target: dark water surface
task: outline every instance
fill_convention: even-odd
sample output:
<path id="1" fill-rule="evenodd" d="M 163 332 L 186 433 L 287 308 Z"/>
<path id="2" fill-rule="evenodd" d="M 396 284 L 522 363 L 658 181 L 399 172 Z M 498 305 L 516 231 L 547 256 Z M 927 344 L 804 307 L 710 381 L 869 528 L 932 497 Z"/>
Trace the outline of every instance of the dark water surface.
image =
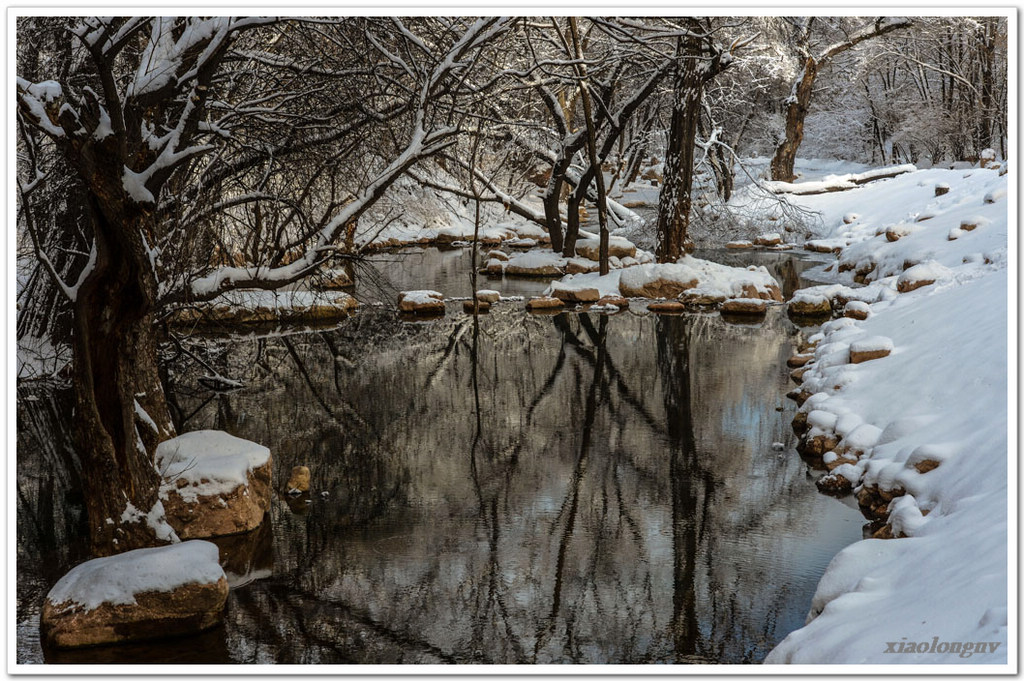
<path id="1" fill-rule="evenodd" d="M 476 322 L 451 303 L 445 319 L 422 323 L 399 322 L 389 311 L 368 308 L 333 331 L 189 339 L 190 350 L 224 375 L 245 381 L 245 390 L 216 395 L 198 386 L 196 366 L 173 362 L 174 406 L 183 429 L 218 428 L 270 446 L 279 488 L 293 465 L 310 465 L 314 491 L 300 498 L 276 497 L 267 523 L 254 534 L 218 540 L 232 589 L 224 628 L 175 641 L 67 652 L 40 649 L 37 617 L 45 592 L 70 566 L 84 559 L 80 509 L 63 470 L 72 465 L 52 391 L 19 388 L 18 661 L 62 663 L 384 663 L 417 662 L 535 663 L 758 662 L 788 632 L 802 625 L 817 581 L 833 554 L 861 536 L 859 513 L 818 494 L 792 447 L 785 359 L 791 351 L 792 328 L 777 307 L 761 325 L 728 325 L 716 315 L 654 316 L 632 311 L 610 317 L 582 312 L 535 318 L 506 302 Z M 471 250 L 427 248 L 372 256 L 373 275 L 357 278 L 357 297 L 388 302 L 397 290 L 431 287 L 451 296 L 471 295 Z M 810 263 L 783 253 L 722 250 L 700 252 L 697 256 L 733 265 L 764 264 L 790 294 Z M 478 278 L 477 288 L 496 288 L 505 295 L 538 295 L 548 280 Z"/>
<path id="2" fill-rule="evenodd" d="M 779 307 L 759 326 L 730 325 L 715 315 L 658 316 L 625 312 L 611 317 L 588 313 L 530 316 L 516 303 L 502 303 L 477 323 L 450 304 L 448 317 L 427 323 L 404 323 L 388 311 L 367 309 L 335 330 L 282 336 L 191 340 L 192 350 L 247 387 L 227 395 L 204 392 L 187 366 L 172 376 L 182 429 L 218 428 L 271 447 L 279 489 L 294 464 L 312 468 L 313 494 L 295 501 L 277 497 L 261 533 L 223 543 L 232 588 L 225 626 L 197 637 L 161 643 L 70 652 L 42 651 L 38 639 L 38 613 L 47 589 L 76 560 L 72 529 L 76 505 L 62 501 L 62 482 L 44 462 L 61 456 L 59 443 L 33 444 L 30 421 L 46 421 L 47 399 L 19 400 L 18 662 L 395 663 L 613 663 L 758 662 L 790 631 L 802 625 L 818 580 L 834 553 L 860 537 L 860 513 L 817 493 L 792 445 L 785 359 L 791 352 L 792 328 Z"/>

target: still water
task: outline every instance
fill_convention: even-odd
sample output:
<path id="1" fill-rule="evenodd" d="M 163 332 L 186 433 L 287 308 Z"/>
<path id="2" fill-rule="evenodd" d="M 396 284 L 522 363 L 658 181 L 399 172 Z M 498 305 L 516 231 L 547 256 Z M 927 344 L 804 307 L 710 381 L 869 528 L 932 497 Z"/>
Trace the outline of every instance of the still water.
<path id="1" fill-rule="evenodd" d="M 192 351 L 246 387 L 229 395 L 205 392 L 187 363 L 172 374 L 175 408 L 184 430 L 215 427 L 267 445 L 274 452 L 278 488 L 294 464 L 312 468 L 313 493 L 297 500 L 277 497 L 261 532 L 222 544 L 232 585 L 225 626 L 200 636 L 171 642 L 60 653 L 39 648 L 37 615 L 48 587 L 76 560 L 75 511 L 50 463 L 61 456 L 59 444 L 31 442 L 49 408 L 47 399 L 19 400 L 18 660 L 22 662 L 251 663 L 758 663 L 785 634 L 802 625 L 818 580 L 833 554 L 860 537 L 860 513 L 818 493 L 793 448 L 785 359 L 792 351 L 792 327 L 778 307 L 758 326 L 730 325 L 716 315 L 655 316 L 643 313 L 526 315 L 519 304 L 503 303 L 477 321 L 450 306 L 448 317 L 425 323 L 404 323 L 387 311 L 368 308 L 333 331 L 190 341 Z"/>

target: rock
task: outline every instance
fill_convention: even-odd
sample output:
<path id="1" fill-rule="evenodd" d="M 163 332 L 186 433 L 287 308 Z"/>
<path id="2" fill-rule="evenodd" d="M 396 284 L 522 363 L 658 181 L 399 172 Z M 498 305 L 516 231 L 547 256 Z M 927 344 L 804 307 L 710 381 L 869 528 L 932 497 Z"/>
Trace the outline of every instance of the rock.
<path id="1" fill-rule="evenodd" d="M 707 308 L 716 307 L 725 302 L 727 296 L 713 291 L 702 290 L 697 288 L 685 291 L 680 295 L 679 299 L 688 306 L 699 308 Z"/>
<path id="2" fill-rule="evenodd" d="M 879 336 L 875 336 L 855 341 L 850 344 L 850 363 L 856 364 L 888 356 L 894 347 L 890 338 Z"/>
<path id="3" fill-rule="evenodd" d="M 753 244 L 757 246 L 767 246 L 765 247 L 776 246 L 782 244 L 782 237 L 777 233 L 772 233 L 768 234 L 764 234 L 760 235 L 753 240 Z"/>
<path id="4" fill-rule="evenodd" d="M 489 302 L 478 300 L 465 300 L 463 303 L 463 311 L 468 314 L 481 313 L 485 313 L 489 312 L 491 306 Z"/>
<path id="5" fill-rule="evenodd" d="M 796 354 L 790 357 L 787 361 L 787 366 L 794 368 L 801 368 L 814 358 L 813 353 L 804 353 L 802 354 Z"/>
<path id="6" fill-rule="evenodd" d="M 310 491 L 310 471 L 308 467 L 299 465 L 292 468 L 289 479 L 286 486 L 286 490 L 288 494 L 299 494 Z"/>
<path id="7" fill-rule="evenodd" d="M 597 302 L 601 297 L 597 288 L 588 288 L 576 289 L 567 287 L 554 281 L 551 292 L 552 296 L 566 303 L 590 303 Z"/>
<path id="8" fill-rule="evenodd" d="M 653 280 L 647 280 L 637 286 L 620 279 L 620 292 L 623 296 L 630 297 L 657 298 L 676 298 L 685 290 L 696 287 L 698 283 L 697 279 L 682 281 L 671 279 L 658 278 Z"/>
<path id="9" fill-rule="evenodd" d="M 812 394 L 811 392 L 805 389 L 794 389 L 786 394 L 786 397 L 795 401 L 798 407 L 802 406 Z"/>
<path id="10" fill-rule="evenodd" d="M 497 276 L 499 277 L 503 275 L 504 271 L 504 261 L 494 258 L 490 258 L 481 272 L 492 277 Z"/>
<path id="11" fill-rule="evenodd" d="M 495 290 L 486 289 L 483 289 L 476 291 L 475 296 L 476 300 L 488 303 L 497 303 L 500 299 L 500 292 Z"/>
<path id="12" fill-rule="evenodd" d="M 614 257 L 622 258 L 629 257 L 635 257 L 636 253 L 636 246 L 625 239 L 620 237 L 611 237 L 609 240 L 609 258 Z M 576 242 L 576 253 L 581 256 L 593 261 L 598 261 L 599 257 L 599 239 L 582 239 Z"/>
<path id="13" fill-rule="evenodd" d="M 809 369 L 809 367 L 804 366 L 794 369 L 790 374 L 791 379 L 798 385 L 801 385 L 803 381 L 803 376 Z"/>
<path id="14" fill-rule="evenodd" d="M 859 214 L 853 213 L 846 213 L 843 218 L 843 223 L 848 225 L 853 223 L 859 218 Z"/>
<path id="15" fill-rule="evenodd" d="M 810 427 L 808 420 L 808 413 L 800 410 L 794 417 L 791 423 L 792 429 L 797 436 L 802 436 L 809 431 Z"/>
<path id="16" fill-rule="evenodd" d="M 765 284 L 762 290 L 753 284 L 742 284 L 740 298 L 760 299 L 769 301 L 782 302 L 783 298 L 781 291 L 775 283 Z"/>
<path id="17" fill-rule="evenodd" d="M 836 458 L 830 461 L 825 461 L 825 464 L 828 470 L 831 471 L 840 466 L 846 464 L 854 464 L 857 462 L 858 458 L 847 452 L 840 454 L 837 453 Z"/>
<path id="18" fill-rule="evenodd" d="M 922 213 L 916 218 L 916 222 L 920 223 L 931 219 L 936 216 L 932 213 Z"/>
<path id="19" fill-rule="evenodd" d="M 613 295 L 609 295 L 603 296 L 597 301 L 597 304 L 602 306 L 613 305 L 622 309 L 627 309 L 629 306 L 629 301 L 625 297 Z"/>
<path id="20" fill-rule="evenodd" d="M 870 307 L 867 303 L 860 301 L 851 301 L 846 303 L 842 316 L 862 321 L 867 319 L 870 313 Z"/>
<path id="21" fill-rule="evenodd" d="M 746 240 L 737 240 L 725 243 L 725 248 L 730 249 L 748 249 L 753 247 L 753 242 Z"/>
<path id="22" fill-rule="evenodd" d="M 417 290 L 413 291 L 404 291 L 399 294 L 398 301 L 398 307 L 401 312 L 423 315 L 443 315 L 445 311 L 444 295 L 439 292 L 430 290 Z"/>
<path id="23" fill-rule="evenodd" d="M 888 242 L 895 242 L 914 231 L 909 225 L 901 224 L 889 226 L 884 233 Z"/>
<path id="24" fill-rule="evenodd" d="M 979 225 L 979 220 L 971 221 L 965 220 L 961 222 L 959 228 L 960 230 L 969 232 L 975 230 Z"/>
<path id="25" fill-rule="evenodd" d="M 41 615 L 41 634 L 46 643 L 63 649 L 167 637 L 195 633 L 211 628 L 221 622 L 229 588 L 227 579 L 218 561 L 218 548 L 210 542 L 190 541 L 168 546 L 130 551 L 117 555 L 91 560 L 76 566 L 55 584 L 44 602 Z"/>
<path id="26" fill-rule="evenodd" d="M 354 286 L 354 282 L 344 270 L 330 270 L 323 273 L 323 277 L 316 281 L 316 287 L 321 290 L 335 290 L 349 288 Z"/>
<path id="27" fill-rule="evenodd" d="M 258 527 L 269 509 L 272 477 L 272 458 L 267 448 L 220 431 L 202 430 L 184 434 L 161 443 L 156 449 L 155 463 L 163 478 L 160 494 L 168 522 L 182 540 L 242 533 Z"/>
<path id="28" fill-rule="evenodd" d="M 557 298 L 545 296 L 531 297 L 527 302 L 526 309 L 531 311 L 538 310 L 561 310 L 565 305 L 563 301 Z"/>
<path id="29" fill-rule="evenodd" d="M 512 263 L 506 266 L 504 273 L 509 276 L 532 277 L 559 277 L 565 274 L 563 267 L 551 263 L 532 266 L 527 266 Z"/>
<path id="30" fill-rule="evenodd" d="M 509 261 L 509 255 L 504 252 L 500 250 L 495 249 L 490 251 L 486 255 L 487 260 L 493 259 L 501 261 Z"/>
<path id="31" fill-rule="evenodd" d="M 723 316 L 731 315 L 740 316 L 760 316 L 765 314 L 767 309 L 767 304 L 764 300 L 749 298 L 738 298 L 725 301 L 720 309 Z"/>
<path id="32" fill-rule="evenodd" d="M 914 464 L 914 468 L 920 473 L 924 474 L 940 466 L 940 462 L 932 459 L 924 459 Z"/>
<path id="33" fill-rule="evenodd" d="M 599 271 L 599 263 L 581 258 L 572 258 L 567 261 L 565 270 L 567 274 L 584 274 Z"/>
<path id="34" fill-rule="evenodd" d="M 832 433 L 825 433 L 809 437 L 802 437 L 797 446 L 797 450 L 802 456 L 817 459 L 823 456 L 825 452 L 833 450 L 838 444 L 838 439 L 836 435 Z"/>
<path id="35" fill-rule="evenodd" d="M 943 183 L 937 183 L 934 188 L 934 196 L 938 197 L 947 194 L 950 190 L 949 184 Z"/>
<path id="36" fill-rule="evenodd" d="M 791 317 L 829 317 L 832 313 L 831 303 L 827 297 L 819 295 L 800 295 L 792 299 L 789 303 L 787 309 L 787 314 Z"/>
<path id="37" fill-rule="evenodd" d="M 538 243 L 535 239 L 525 238 L 517 239 L 511 240 L 505 243 L 507 247 L 519 250 L 528 250 L 537 247 Z"/>
<path id="38" fill-rule="evenodd" d="M 687 308 L 683 303 L 676 301 L 660 301 L 647 304 L 647 309 L 652 312 L 659 313 L 680 313 L 685 312 Z"/>
<path id="39" fill-rule="evenodd" d="M 816 483 L 819 492 L 833 496 L 844 496 L 852 492 L 852 484 L 845 476 L 830 473 L 818 479 Z"/>

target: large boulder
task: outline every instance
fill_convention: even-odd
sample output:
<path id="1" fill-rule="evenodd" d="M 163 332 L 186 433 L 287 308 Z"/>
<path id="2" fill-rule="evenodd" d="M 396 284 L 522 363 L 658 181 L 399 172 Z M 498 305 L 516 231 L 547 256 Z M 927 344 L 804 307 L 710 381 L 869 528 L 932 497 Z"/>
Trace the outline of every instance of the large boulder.
<path id="1" fill-rule="evenodd" d="M 620 277 L 619 287 L 621 295 L 628 297 L 661 298 L 671 299 L 676 298 L 686 290 L 696 287 L 699 282 L 692 270 L 684 266 L 673 264 L 659 264 L 655 265 L 642 265 L 624 270 Z"/>
<path id="2" fill-rule="evenodd" d="M 55 584 L 44 601 L 41 617 L 42 639 L 49 644 L 63 649 L 174 636 L 200 632 L 221 623 L 229 588 L 225 574 L 219 563 L 218 547 L 206 541 L 189 541 L 162 547 L 136 550 L 108 557 L 90 560 L 75 567 Z"/>
<path id="3" fill-rule="evenodd" d="M 595 288 L 579 287 L 579 288 L 558 282 L 553 282 L 550 290 L 551 296 L 567 303 L 593 303 L 598 301 L 601 296 L 599 291 Z"/>
<path id="4" fill-rule="evenodd" d="M 608 251 L 609 257 L 616 257 L 621 258 L 636 256 L 636 246 L 627 240 L 621 237 L 610 237 Z M 599 239 L 588 239 L 577 240 L 575 248 L 577 254 L 592 261 L 597 261 L 599 258 Z"/>
<path id="5" fill-rule="evenodd" d="M 444 314 L 445 310 L 444 296 L 441 292 L 430 290 L 401 291 L 398 298 L 398 307 L 400 312 L 416 314 Z"/>
<path id="6" fill-rule="evenodd" d="M 201 430 L 184 434 L 161 443 L 156 449 L 155 462 L 163 480 L 160 491 L 167 520 L 181 539 L 201 538 L 246 532 L 259 526 L 270 506 L 272 464 L 270 451 L 261 445 L 215 430 Z"/>

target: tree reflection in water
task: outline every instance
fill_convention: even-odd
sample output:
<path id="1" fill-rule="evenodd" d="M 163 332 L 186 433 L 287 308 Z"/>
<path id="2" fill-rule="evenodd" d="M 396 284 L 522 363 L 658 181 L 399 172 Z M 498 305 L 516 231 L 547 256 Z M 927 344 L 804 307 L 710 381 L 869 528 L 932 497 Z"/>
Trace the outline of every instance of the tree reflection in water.
<path id="1" fill-rule="evenodd" d="M 274 451 L 276 480 L 283 481 L 294 464 L 311 467 L 314 490 L 299 502 L 276 499 L 271 512 L 272 556 L 260 562 L 268 576 L 232 590 L 224 632 L 209 649 L 224 662 L 335 663 L 441 662 L 540 663 L 757 662 L 790 630 L 801 625 L 817 581 L 832 554 L 860 535 L 857 512 L 817 496 L 797 456 L 772 453 L 771 442 L 786 439 L 789 416 L 775 411 L 785 387 L 789 324 L 777 310 L 759 327 L 730 327 L 714 315 L 670 317 L 573 313 L 537 318 L 499 304 L 489 316 L 452 315 L 426 324 L 402 323 L 384 311 L 366 310 L 333 331 L 282 336 L 189 341 L 191 350 L 223 375 L 245 380 L 246 389 L 213 397 L 195 390 L 197 370 L 182 366 L 173 376 L 183 429 L 220 428 L 267 445 Z M 160 661 L 164 645 L 148 645 L 145 661 Z M 33 615 L 27 604 L 18 621 Z"/>

